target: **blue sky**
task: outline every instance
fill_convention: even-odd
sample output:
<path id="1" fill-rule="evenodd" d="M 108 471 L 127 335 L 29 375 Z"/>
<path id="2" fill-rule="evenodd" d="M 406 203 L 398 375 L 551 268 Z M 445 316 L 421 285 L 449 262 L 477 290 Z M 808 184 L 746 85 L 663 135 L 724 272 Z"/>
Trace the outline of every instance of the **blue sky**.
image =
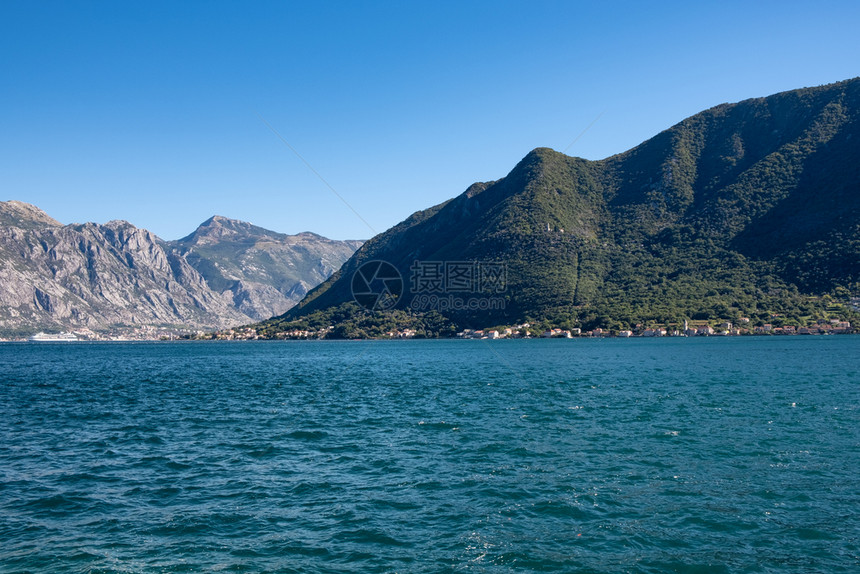
<path id="1" fill-rule="evenodd" d="M 307 230 L 337 239 L 366 238 L 393 225 L 414 212 L 453 197 L 474 182 L 501 178 L 532 148 L 545 146 L 593 160 L 625 151 L 692 114 L 717 104 L 860 76 L 860 4 L 856 2 L 509 2 L 114 2 L 0 1 L 0 200 L 16 199 L 37 205 L 63 223 L 125 219 L 166 239 L 181 238 L 214 213 L 289 234 Z M 270 124 L 306 161 L 310 168 L 266 125 Z"/>

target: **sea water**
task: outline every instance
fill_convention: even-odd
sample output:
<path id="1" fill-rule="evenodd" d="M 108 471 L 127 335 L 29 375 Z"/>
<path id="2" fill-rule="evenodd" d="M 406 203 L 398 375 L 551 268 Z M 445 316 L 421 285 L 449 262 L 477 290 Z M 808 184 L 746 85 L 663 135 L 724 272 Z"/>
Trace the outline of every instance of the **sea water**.
<path id="1" fill-rule="evenodd" d="M 591 340 L 0 344 L 0 572 L 588 572 L 859 572 L 860 564 L 860 336 Z"/>

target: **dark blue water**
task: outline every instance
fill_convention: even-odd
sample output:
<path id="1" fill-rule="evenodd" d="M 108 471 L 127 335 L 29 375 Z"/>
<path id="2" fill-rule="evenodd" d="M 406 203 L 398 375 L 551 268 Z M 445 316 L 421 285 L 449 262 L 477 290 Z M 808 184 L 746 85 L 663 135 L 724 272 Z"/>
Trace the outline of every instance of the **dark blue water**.
<path id="1" fill-rule="evenodd" d="M 860 336 L 717 339 L 89 344 L 0 344 L 0 572 L 22 572 L 859 572 L 860 564 Z"/>

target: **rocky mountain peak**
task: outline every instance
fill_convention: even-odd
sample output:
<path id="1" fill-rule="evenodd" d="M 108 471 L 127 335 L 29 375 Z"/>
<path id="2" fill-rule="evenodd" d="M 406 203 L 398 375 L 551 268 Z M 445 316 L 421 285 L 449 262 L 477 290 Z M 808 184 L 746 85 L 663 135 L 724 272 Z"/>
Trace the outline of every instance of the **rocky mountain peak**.
<path id="1" fill-rule="evenodd" d="M 292 307 L 308 289 L 328 278 L 361 245 L 361 241 L 336 241 L 308 232 L 291 235 L 274 232 L 246 222 L 215 215 L 202 223 L 191 235 L 169 243 L 174 250 L 188 261 L 205 279 L 210 288 L 232 299 L 237 308 L 254 319 L 270 317 Z"/>
<path id="2" fill-rule="evenodd" d="M 193 246 L 211 244 L 226 241 L 254 241 L 262 238 L 283 239 L 287 236 L 254 225 L 244 221 L 232 219 L 218 215 L 214 215 L 199 225 L 195 231 L 186 237 L 180 239 L 175 243 L 185 246 Z"/>

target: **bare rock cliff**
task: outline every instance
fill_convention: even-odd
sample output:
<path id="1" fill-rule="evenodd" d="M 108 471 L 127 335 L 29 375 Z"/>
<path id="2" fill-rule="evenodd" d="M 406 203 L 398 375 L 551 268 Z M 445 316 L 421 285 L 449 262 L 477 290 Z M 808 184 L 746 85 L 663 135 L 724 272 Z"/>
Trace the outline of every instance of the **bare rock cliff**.
<path id="1" fill-rule="evenodd" d="M 320 237 L 323 253 L 315 253 L 309 266 L 298 252 L 293 259 L 291 282 L 269 256 L 253 258 L 255 242 L 238 244 L 234 235 L 223 230 L 207 235 L 202 254 L 194 251 L 196 244 L 166 243 L 150 232 L 124 221 L 63 225 L 32 205 L 16 201 L 0 202 L 0 331 L 21 334 L 34 331 L 82 328 L 110 330 L 147 325 L 183 328 L 213 329 L 239 325 L 284 312 L 310 288 L 325 280 L 356 248 Z M 290 243 L 302 245 L 295 237 L 270 233 L 268 249 L 287 257 Z M 280 282 L 265 281 L 275 275 Z"/>

